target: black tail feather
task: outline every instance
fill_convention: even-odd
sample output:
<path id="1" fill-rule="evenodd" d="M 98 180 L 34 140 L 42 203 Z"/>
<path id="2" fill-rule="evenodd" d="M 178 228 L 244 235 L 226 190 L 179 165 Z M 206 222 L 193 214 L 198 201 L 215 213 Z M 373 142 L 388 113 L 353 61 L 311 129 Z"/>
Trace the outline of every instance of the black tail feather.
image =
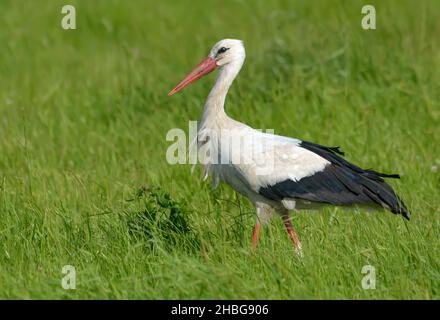
<path id="1" fill-rule="evenodd" d="M 340 156 L 345 154 L 337 147 L 328 147 L 306 141 L 302 141 L 301 146 L 319 155 L 333 164 L 332 170 L 337 179 L 351 191 L 355 193 L 359 196 L 363 193 L 364 196 L 368 196 L 372 202 L 379 204 L 393 213 L 400 214 L 405 218 L 409 220 L 410 213 L 403 201 L 398 196 L 394 191 L 391 186 L 386 183 L 383 178 L 391 178 L 398 179 L 401 177 L 397 174 L 389 174 L 381 173 L 371 169 L 365 170 L 347 161 Z M 363 188 L 360 193 L 359 188 Z"/>

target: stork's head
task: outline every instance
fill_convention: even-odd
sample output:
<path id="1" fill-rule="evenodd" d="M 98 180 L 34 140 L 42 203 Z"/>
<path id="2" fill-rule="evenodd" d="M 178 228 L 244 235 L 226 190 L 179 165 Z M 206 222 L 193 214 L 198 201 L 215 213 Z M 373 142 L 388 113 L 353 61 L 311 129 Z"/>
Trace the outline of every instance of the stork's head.
<path id="1" fill-rule="evenodd" d="M 238 61 L 242 62 L 245 57 L 245 51 L 242 40 L 230 39 L 223 39 L 215 44 L 211 50 L 208 57 L 216 61 L 217 66 L 221 67 L 232 62 L 236 62 Z"/>
<path id="2" fill-rule="evenodd" d="M 168 97 L 176 93 L 195 81 L 219 67 L 226 67 L 229 65 L 239 64 L 241 66 L 245 58 L 245 49 L 241 40 L 231 39 L 223 39 L 216 43 L 211 50 L 207 58 L 206 58 L 189 74 L 174 88 L 168 93 Z"/>

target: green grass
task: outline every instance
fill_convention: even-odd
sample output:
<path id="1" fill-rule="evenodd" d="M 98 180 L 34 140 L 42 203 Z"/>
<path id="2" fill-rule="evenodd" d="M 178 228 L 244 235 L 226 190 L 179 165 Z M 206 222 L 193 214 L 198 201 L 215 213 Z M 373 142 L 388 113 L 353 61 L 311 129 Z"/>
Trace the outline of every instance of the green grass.
<path id="1" fill-rule="evenodd" d="M 77 30 L 64 31 L 60 26 L 62 1 L 2 0 L 0 6 L 2 25 L 0 36 L 0 298 L 98 298 L 111 299 L 226 298 L 293 299 L 303 298 L 388 299 L 440 299 L 440 164 L 436 173 L 433 167 L 440 158 L 440 1 L 212 1 L 71 1 L 77 8 Z M 411 222 L 388 213 L 333 209 L 293 214 L 293 221 L 304 247 L 305 259 L 296 257 L 279 218 L 262 229 L 260 248 L 252 249 L 251 234 L 255 217 L 251 203 L 223 185 L 214 191 L 200 179 L 201 169 L 190 175 L 190 165 L 169 165 L 166 161 L 166 133 L 173 127 L 187 130 L 188 120 L 198 120 L 205 97 L 216 76 L 211 75 L 170 99 L 166 93 L 207 54 L 214 42 L 227 37 L 245 40 L 247 60 L 227 99 L 227 112 L 236 119 L 261 129 L 274 128 L 276 133 L 300 138 L 327 145 L 341 145 L 348 159 L 364 167 L 402 175 L 401 181 L 390 181 L 413 212 Z M 377 31 L 364 31 L 360 26 L 362 5 L 371 2 L 377 6 Z M 77 290 L 61 289 L 62 266 L 69 264 L 77 268 Z M 376 290 L 362 290 L 362 266 L 370 264 L 377 268 Z"/>

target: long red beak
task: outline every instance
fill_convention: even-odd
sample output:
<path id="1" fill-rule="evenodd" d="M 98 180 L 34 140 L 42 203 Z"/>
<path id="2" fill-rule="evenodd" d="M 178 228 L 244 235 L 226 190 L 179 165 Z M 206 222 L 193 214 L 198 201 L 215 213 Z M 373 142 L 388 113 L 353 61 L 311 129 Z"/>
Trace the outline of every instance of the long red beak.
<path id="1" fill-rule="evenodd" d="M 200 78 L 216 69 L 217 65 L 216 66 L 216 61 L 212 58 L 211 57 L 207 57 L 189 74 L 174 88 L 168 93 L 168 97 L 178 92 L 190 84 L 194 82 Z"/>

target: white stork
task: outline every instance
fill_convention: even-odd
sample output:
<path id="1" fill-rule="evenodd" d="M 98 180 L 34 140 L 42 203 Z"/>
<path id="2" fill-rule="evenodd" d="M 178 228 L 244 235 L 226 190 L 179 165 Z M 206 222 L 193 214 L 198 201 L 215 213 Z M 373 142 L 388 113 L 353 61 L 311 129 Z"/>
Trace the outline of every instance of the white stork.
<path id="1" fill-rule="evenodd" d="M 297 139 L 261 132 L 228 117 L 224 110 L 224 102 L 230 86 L 242 67 L 245 59 L 245 50 L 241 40 L 225 39 L 215 44 L 206 58 L 167 95 L 171 96 L 218 67 L 220 69 L 214 86 L 207 97 L 197 131 L 197 143 L 200 161 L 205 165 L 205 179 L 210 172 L 215 187 L 219 180 L 226 182 L 238 192 L 248 197 L 256 207 L 257 219 L 253 234 L 253 245 L 257 245 L 261 223 L 266 223 L 274 213 L 278 213 L 282 218 L 288 233 L 296 249 L 301 253 L 301 243 L 293 228 L 288 214 L 291 210 L 314 209 L 325 205 L 346 206 L 358 206 L 385 209 L 409 219 L 409 210 L 383 178 L 400 178 L 395 174 L 389 175 L 370 170 L 365 170 L 343 159 L 342 154 L 338 147 L 328 147 Z"/>

